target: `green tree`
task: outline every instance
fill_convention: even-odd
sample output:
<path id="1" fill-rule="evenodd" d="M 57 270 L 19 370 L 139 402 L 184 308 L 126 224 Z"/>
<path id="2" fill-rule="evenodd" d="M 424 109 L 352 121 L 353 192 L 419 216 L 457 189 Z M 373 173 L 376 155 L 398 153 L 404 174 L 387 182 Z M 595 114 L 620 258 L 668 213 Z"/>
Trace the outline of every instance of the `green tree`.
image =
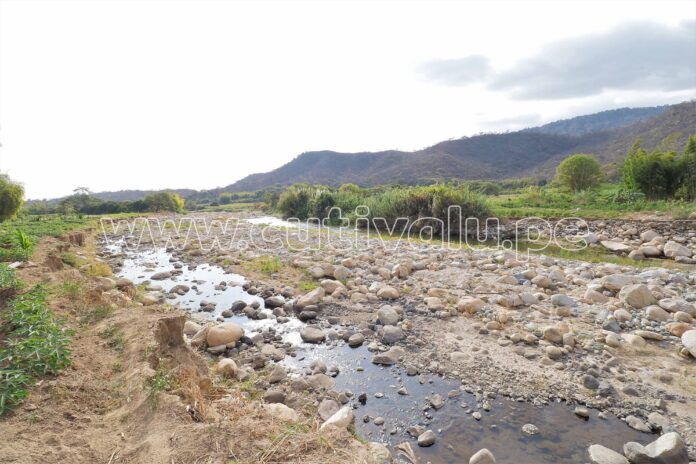
<path id="1" fill-rule="evenodd" d="M 681 173 L 681 181 L 680 189 L 686 199 L 691 200 L 696 200 L 696 133 L 695 135 L 690 136 L 686 145 L 683 153 L 678 162 L 678 169 Z"/>
<path id="2" fill-rule="evenodd" d="M 568 157 L 561 162 L 556 170 L 556 182 L 574 192 L 586 190 L 594 187 L 598 185 L 601 179 L 601 166 L 593 156 L 585 154 L 577 154 Z"/>
<path id="3" fill-rule="evenodd" d="M 20 210 L 23 204 L 24 190 L 21 185 L 12 181 L 6 174 L 0 174 L 0 222 L 13 218 Z"/>
<path id="4" fill-rule="evenodd" d="M 143 200 L 146 206 L 147 211 L 156 212 L 166 211 L 175 212 L 183 212 L 184 201 L 177 193 L 171 192 L 158 192 L 147 195 Z"/>

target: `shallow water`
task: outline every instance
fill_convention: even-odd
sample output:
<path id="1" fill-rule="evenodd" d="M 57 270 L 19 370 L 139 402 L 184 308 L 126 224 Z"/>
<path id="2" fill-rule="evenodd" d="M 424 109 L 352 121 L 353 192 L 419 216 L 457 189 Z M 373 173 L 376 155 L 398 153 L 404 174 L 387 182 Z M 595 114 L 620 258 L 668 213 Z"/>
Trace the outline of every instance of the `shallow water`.
<path id="1" fill-rule="evenodd" d="M 295 318 L 282 325 L 273 319 L 251 320 L 241 315 L 225 319 L 241 324 L 247 333 L 271 328 L 286 341 L 297 346 L 297 357 L 285 357 L 282 362 L 299 373 L 307 369 L 312 360 L 321 359 L 329 366 L 338 366 L 341 372 L 335 379 L 337 391 L 351 390 L 354 394 L 356 431 L 367 440 L 384 442 L 392 447 L 404 441 L 411 441 L 414 450 L 421 460 L 436 463 L 468 462 L 469 457 L 483 446 L 491 450 L 499 463 L 534 464 L 553 464 L 587 462 L 587 446 L 597 443 L 619 451 L 626 441 L 650 442 L 657 437 L 635 431 L 613 416 L 606 420 L 597 419 L 597 411 L 591 411 L 591 418 L 586 421 L 575 416 L 571 407 L 564 404 L 552 404 L 541 408 L 500 397 L 488 400 L 492 407 L 490 411 L 479 409 L 474 395 L 461 391 L 459 396 L 448 399 L 448 392 L 459 389 L 459 383 L 436 376 L 426 375 L 422 384 L 417 376 L 409 377 L 398 367 L 384 368 L 371 363 L 372 354 L 364 346 L 353 350 L 342 342 L 337 346 L 304 344 L 298 334 L 304 324 Z M 257 301 L 263 308 L 263 299 L 244 292 L 242 285 L 245 280 L 241 275 L 226 273 L 220 266 L 205 264 L 190 268 L 185 265 L 181 268 L 182 274 L 166 280 L 149 282 L 151 286 L 160 286 L 166 292 L 179 283 L 193 288 L 187 294 L 168 301 L 190 311 L 198 311 L 202 300 L 217 303 L 216 310 L 206 315 L 214 320 L 237 299 L 250 303 Z M 162 249 L 128 252 L 116 244 L 109 247 L 109 251 L 123 251 L 127 256 L 118 274 L 138 284 L 145 282 L 155 273 L 174 270 L 171 254 Z M 420 423 L 438 434 L 437 444 L 428 448 L 419 448 L 406 432 L 406 428 Z M 426 407 L 428 397 L 436 392 L 446 399 L 445 407 L 437 411 Z M 539 427 L 540 433 L 534 436 L 526 435 L 521 429 L 527 422 Z M 362 420 L 364 416 L 385 418 L 383 427 Z M 464 411 L 468 408 L 480 411 L 482 418 L 479 422 Z M 367 394 L 367 403 L 361 406 L 355 399 L 362 392 Z M 403 386 L 409 391 L 407 396 L 398 395 L 397 390 Z M 224 290 L 214 289 L 222 281 L 229 283 Z M 376 398 L 374 393 L 383 393 L 383 398 Z"/>

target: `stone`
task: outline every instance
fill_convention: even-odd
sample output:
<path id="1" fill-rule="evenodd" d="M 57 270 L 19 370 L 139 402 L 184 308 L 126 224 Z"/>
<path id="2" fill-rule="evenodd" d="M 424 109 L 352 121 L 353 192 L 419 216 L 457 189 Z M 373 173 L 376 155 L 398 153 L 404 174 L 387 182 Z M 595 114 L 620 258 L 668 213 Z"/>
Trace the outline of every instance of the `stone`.
<path id="1" fill-rule="evenodd" d="M 352 275 L 352 271 L 346 267 L 345 266 L 339 265 L 340 266 L 336 266 L 333 272 L 333 277 L 337 280 L 341 281 L 345 281 Z"/>
<path id="2" fill-rule="evenodd" d="M 201 325 L 197 324 L 197 323 L 190 320 L 187 320 L 184 325 L 183 333 L 186 335 L 191 336 L 195 335 L 195 334 L 201 330 Z"/>
<path id="3" fill-rule="evenodd" d="M 487 449 L 483 448 L 474 454 L 469 460 L 469 464 L 496 464 L 496 460 L 493 454 Z"/>
<path id="4" fill-rule="evenodd" d="M 383 335 L 381 339 L 382 343 L 389 345 L 393 344 L 405 337 L 401 328 L 396 326 L 389 325 L 384 327 Z"/>
<path id="5" fill-rule="evenodd" d="M 281 295 L 277 295 L 266 298 L 264 301 L 265 305 L 266 306 L 270 308 L 282 307 L 285 303 L 286 302 L 285 298 Z"/>
<path id="6" fill-rule="evenodd" d="M 551 280 L 548 276 L 539 275 L 535 277 L 530 281 L 539 288 L 547 288 L 551 286 Z"/>
<path id="7" fill-rule="evenodd" d="M 549 359 L 556 360 L 561 359 L 564 353 L 563 349 L 553 345 L 548 345 L 545 349 L 546 354 Z"/>
<path id="8" fill-rule="evenodd" d="M 405 351 L 402 347 L 394 346 L 389 350 L 385 352 L 376 354 L 372 359 L 372 363 L 380 365 L 391 365 L 396 364 L 399 358 L 403 357 L 405 355 Z"/>
<path id="9" fill-rule="evenodd" d="M 268 404 L 263 404 L 262 407 L 267 413 L 273 417 L 282 421 L 289 422 L 297 422 L 299 419 L 297 412 L 293 409 L 281 403 L 272 403 Z"/>
<path id="10" fill-rule="evenodd" d="M 464 297 L 459 300 L 457 304 L 457 309 L 461 312 L 465 312 L 469 314 L 474 314 L 485 306 L 485 303 L 481 299 L 472 297 Z"/>
<path id="11" fill-rule="evenodd" d="M 648 320 L 655 321 L 663 322 L 667 321 L 671 318 L 669 313 L 663 310 L 660 306 L 652 305 L 646 308 L 646 317 Z"/>
<path id="12" fill-rule="evenodd" d="M 443 302 L 440 298 L 436 297 L 425 297 L 424 300 L 428 309 L 433 312 L 442 310 L 446 307 L 445 306 Z"/>
<path id="13" fill-rule="evenodd" d="M 571 307 L 576 306 L 576 301 L 572 298 L 564 294 L 556 294 L 551 297 L 551 302 L 554 306 Z"/>
<path id="14" fill-rule="evenodd" d="M 612 274 L 604 277 L 599 281 L 602 287 L 608 290 L 614 291 L 618 291 L 627 285 L 639 283 L 638 277 L 621 274 Z"/>
<path id="15" fill-rule="evenodd" d="M 301 330 L 300 335 L 302 340 L 307 343 L 319 343 L 323 342 L 326 338 L 326 336 L 322 330 L 316 327 L 306 326 Z"/>
<path id="16" fill-rule="evenodd" d="M 285 369 L 279 365 L 275 365 L 272 369 L 269 375 L 269 383 L 273 384 L 278 383 L 284 380 L 287 376 Z"/>
<path id="17" fill-rule="evenodd" d="M 370 453 L 376 462 L 381 464 L 386 463 L 392 463 L 392 457 L 390 452 L 388 448 L 384 444 L 377 442 L 371 442 L 367 445 Z"/>
<path id="18" fill-rule="evenodd" d="M 593 376 L 589 374 L 585 374 L 582 378 L 582 383 L 584 387 L 588 389 L 595 390 L 599 388 L 600 384 L 598 380 Z"/>
<path id="19" fill-rule="evenodd" d="M 217 364 L 216 368 L 217 372 L 225 377 L 230 378 L 236 378 L 238 372 L 238 368 L 234 360 L 227 358 L 222 358 Z"/>
<path id="20" fill-rule="evenodd" d="M 591 302 L 596 303 L 605 303 L 609 301 L 609 297 L 595 290 L 591 289 L 587 289 L 584 295 L 584 299 Z"/>
<path id="21" fill-rule="evenodd" d="M 645 446 L 635 442 L 629 442 L 624 445 L 624 454 L 632 464 L 689 464 L 688 452 L 686 445 L 682 438 L 675 432 L 670 432 L 661 436 L 656 440 Z"/>
<path id="22" fill-rule="evenodd" d="M 377 312 L 377 317 L 379 322 L 383 325 L 395 325 L 400 321 L 400 316 L 392 306 L 386 305 L 380 308 Z"/>
<path id="23" fill-rule="evenodd" d="M 232 346 L 244 336 L 244 331 L 240 325 L 230 322 L 226 322 L 209 328 L 207 332 L 206 339 L 208 346 L 220 346 L 218 345 Z"/>
<path id="24" fill-rule="evenodd" d="M 669 333 L 674 336 L 680 337 L 687 331 L 691 329 L 691 325 L 687 323 L 681 322 L 675 322 L 673 323 L 666 324 L 666 328 Z"/>
<path id="25" fill-rule="evenodd" d="M 673 313 L 680 312 L 684 312 L 692 316 L 692 317 L 696 317 L 696 306 L 682 299 L 669 298 L 665 298 L 658 301 L 658 305 L 663 309 L 668 312 Z"/>
<path id="26" fill-rule="evenodd" d="M 330 427 L 335 427 L 341 429 L 345 429 L 353 423 L 354 417 L 352 409 L 350 406 L 345 406 L 341 408 L 322 424 L 319 431 L 323 431 Z"/>
<path id="27" fill-rule="evenodd" d="M 269 389 L 264 393 L 263 398 L 264 403 L 284 403 L 285 399 L 285 394 L 282 390 L 278 389 Z"/>
<path id="28" fill-rule="evenodd" d="M 614 252 L 623 253 L 629 253 L 633 248 L 629 245 L 620 242 L 608 240 L 603 240 L 605 241 L 600 241 L 601 245 L 610 251 Z"/>
<path id="29" fill-rule="evenodd" d="M 622 288 L 619 294 L 619 298 L 625 303 L 635 308 L 640 309 L 646 306 L 653 304 L 656 300 L 646 285 L 642 284 L 634 284 L 632 285 L 628 285 Z"/>
<path id="30" fill-rule="evenodd" d="M 692 256 L 693 252 L 687 247 L 673 241 L 668 241 L 664 246 L 663 251 L 664 255 L 671 258 L 680 257 L 684 257 L 688 258 Z"/>
<path id="31" fill-rule="evenodd" d="M 601 445 L 596 444 L 589 446 L 588 450 L 589 458 L 592 464 L 629 464 L 629 462 L 623 455 Z"/>
<path id="32" fill-rule="evenodd" d="M 388 286 L 380 288 L 377 292 L 377 297 L 383 300 L 387 300 L 399 298 L 399 292 L 394 287 Z"/>
<path id="33" fill-rule="evenodd" d="M 427 430 L 418 436 L 417 441 L 418 445 L 422 447 L 427 447 L 431 446 L 435 443 L 436 439 L 435 433 L 431 430 Z"/>
<path id="34" fill-rule="evenodd" d="M 523 432 L 529 435 L 535 435 L 539 434 L 539 430 L 538 427 L 533 424 L 527 424 L 523 425 L 522 430 Z"/>
<path id="35" fill-rule="evenodd" d="M 651 427 L 643 420 L 633 415 L 628 415 L 625 420 L 627 425 L 632 428 L 641 432 L 646 433 L 651 433 L 652 431 Z"/>
<path id="36" fill-rule="evenodd" d="M 171 272 L 165 271 L 161 272 L 159 272 L 154 274 L 149 278 L 152 280 L 165 280 L 171 278 L 172 275 Z"/>
<path id="37" fill-rule="evenodd" d="M 348 345 L 353 348 L 359 347 L 360 346 L 364 343 L 365 339 L 364 335 L 360 333 L 356 333 L 352 335 L 351 335 L 348 340 Z"/>
<path id="38" fill-rule="evenodd" d="M 325 291 L 322 287 L 318 287 L 313 290 L 302 296 L 298 300 L 295 304 L 295 306 L 301 309 L 313 305 L 317 305 L 320 301 L 325 295 Z"/>
<path id="39" fill-rule="evenodd" d="M 555 327 L 550 326 L 543 329 L 543 338 L 548 341 L 552 343 L 560 344 L 563 342 L 563 338 L 562 334 L 559 329 Z"/>
<path id="40" fill-rule="evenodd" d="M 326 421 L 334 415 L 342 407 L 335 400 L 326 398 L 320 404 L 318 409 L 318 413 L 322 420 Z"/>
<path id="41" fill-rule="evenodd" d="M 681 341 L 684 346 L 689 352 L 693 357 L 696 357 L 696 330 L 689 330 L 684 332 L 681 337 Z"/>
<path id="42" fill-rule="evenodd" d="M 651 229 L 646 231 L 645 231 L 640 234 L 640 237 L 643 242 L 650 242 L 654 239 L 660 236 L 659 235 L 658 233 Z"/>

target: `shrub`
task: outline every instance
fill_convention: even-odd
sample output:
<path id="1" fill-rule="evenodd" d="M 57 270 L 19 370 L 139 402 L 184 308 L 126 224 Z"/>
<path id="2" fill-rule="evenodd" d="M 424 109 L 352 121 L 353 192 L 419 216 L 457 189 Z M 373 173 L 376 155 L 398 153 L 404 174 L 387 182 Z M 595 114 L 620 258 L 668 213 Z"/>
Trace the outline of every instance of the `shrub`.
<path id="1" fill-rule="evenodd" d="M 17 215 L 21 208 L 23 203 L 24 189 L 20 184 L 14 182 L 6 175 L 0 173 L 0 222 L 10 219 Z"/>
<path id="2" fill-rule="evenodd" d="M 601 169 L 600 165 L 591 155 L 581 154 L 576 154 L 566 158 L 557 166 L 555 181 L 560 185 L 571 190 L 573 192 L 577 192 L 593 188 L 597 186 L 601 179 Z"/>

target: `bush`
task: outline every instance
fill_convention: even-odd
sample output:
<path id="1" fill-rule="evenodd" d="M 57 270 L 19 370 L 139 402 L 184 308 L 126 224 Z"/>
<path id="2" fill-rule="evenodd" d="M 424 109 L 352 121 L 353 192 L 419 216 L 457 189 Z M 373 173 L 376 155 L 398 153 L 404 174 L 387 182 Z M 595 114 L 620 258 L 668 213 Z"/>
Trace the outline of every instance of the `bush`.
<path id="1" fill-rule="evenodd" d="M 555 181 L 560 185 L 571 190 L 573 192 L 578 192 L 596 187 L 600 183 L 601 177 L 601 166 L 593 156 L 584 154 L 576 154 L 566 158 L 557 166 Z"/>
<path id="2" fill-rule="evenodd" d="M 23 201 L 24 191 L 21 185 L 10 180 L 8 176 L 0 173 L 0 222 L 10 219 L 16 216 L 22 207 Z"/>
<path id="3" fill-rule="evenodd" d="M 355 209 L 362 205 L 369 207 L 368 217 L 373 225 L 392 227 L 399 218 L 409 218 L 409 224 L 419 220 L 414 227 L 418 229 L 431 226 L 436 234 L 442 233 L 442 224 L 448 220 L 448 207 L 453 206 L 460 206 L 463 218 L 473 217 L 480 218 L 490 215 L 490 211 L 482 195 L 471 191 L 467 187 L 438 185 L 415 187 L 396 187 L 365 190 L 351 184 L 347 184 L 336 190 L 321 186 L 294 185 L 281 194 L 278 203 L 278 210 L 286 217 L 293 217 L 303 220 L 310 218 L 328 219 L 331 224 L 338 224 L 338 216 L 329 216 L 332 207 L 340 208 L 344 219 L 355 220 Z M 454 216 L 451 230 L 457 230 L 459 218 Z M 375 223 L 377 217 L 385 220 Z"/>

